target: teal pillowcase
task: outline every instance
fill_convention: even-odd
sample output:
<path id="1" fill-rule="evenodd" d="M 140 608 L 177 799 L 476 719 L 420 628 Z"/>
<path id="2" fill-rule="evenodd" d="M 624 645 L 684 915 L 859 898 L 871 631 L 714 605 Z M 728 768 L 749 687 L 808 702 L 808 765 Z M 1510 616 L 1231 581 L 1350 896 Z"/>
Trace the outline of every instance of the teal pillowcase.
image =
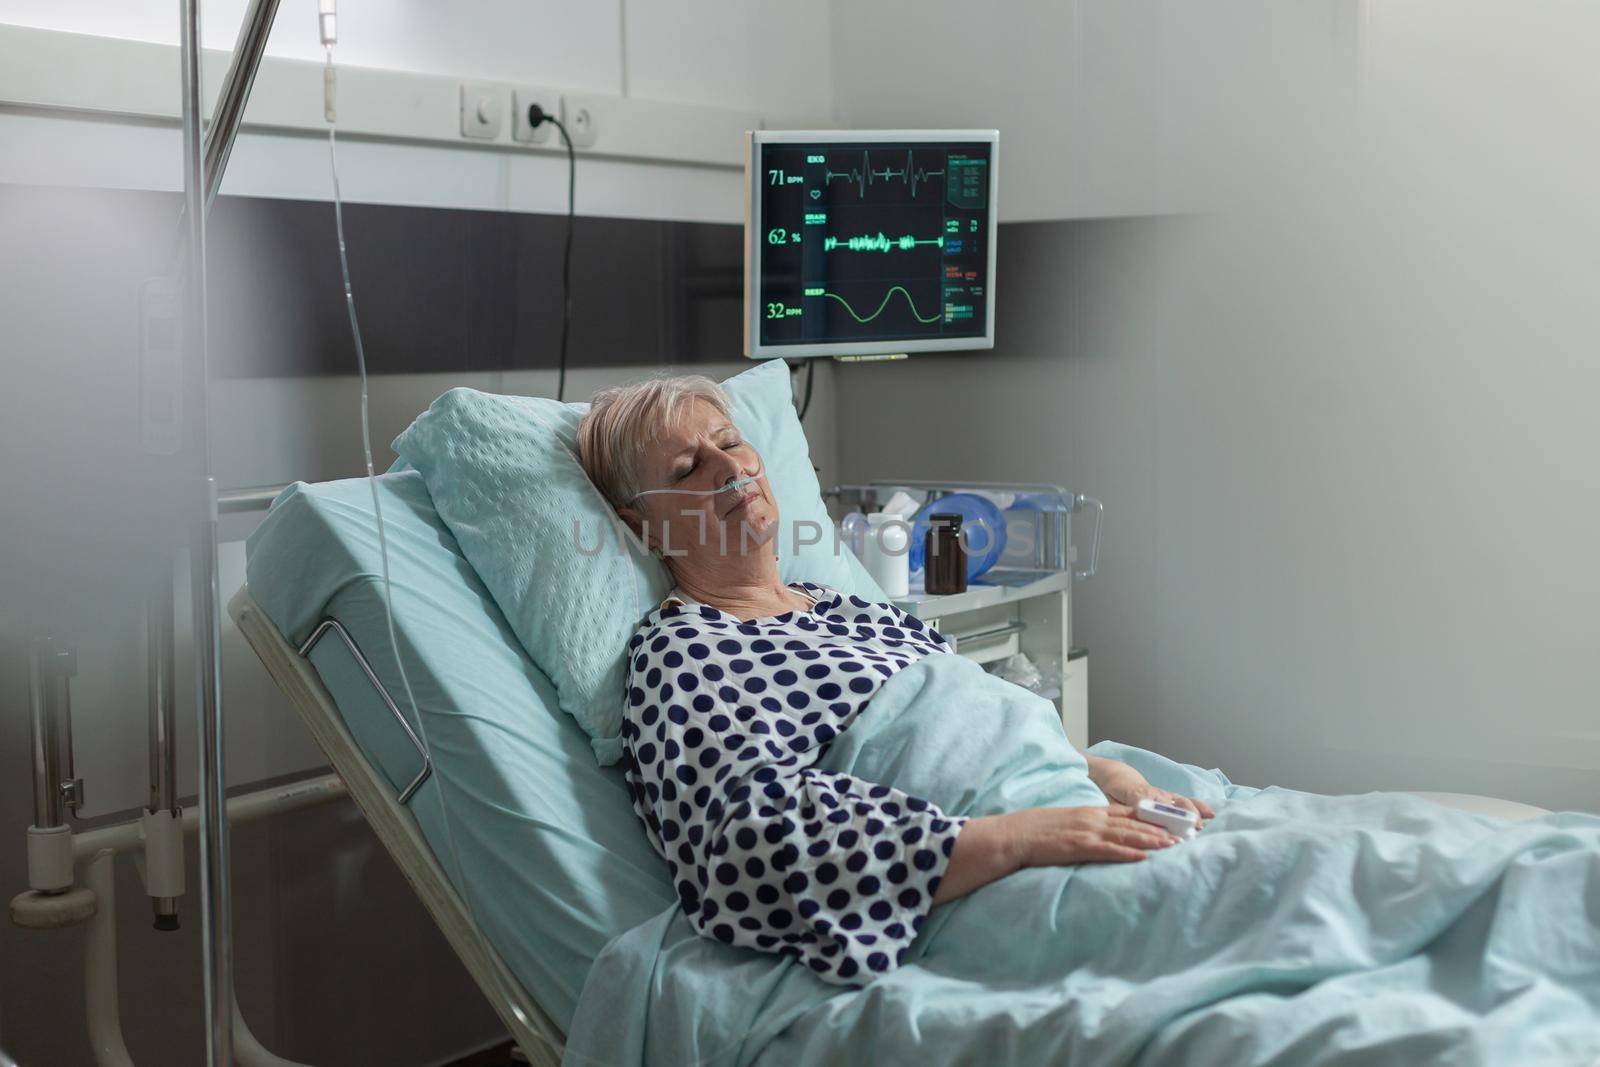
<path id="1" fill-rule="evenodd" d="M 667 567 L 620 532 L 620 520 L 577 462 L 576 428 L 589 405 L 455 388 L 442 395 L 391 445 L 403 462 L 421 473 L 436 509 L 531 658 L 556 686 L 561 708 L 573 716 L 589 736 L 598 761 L 606 766 L 619 760 L 626 666 L 625 647 L 641 619 L 664 598 L 672 585 Z M 808 580 L 879 602 L 888 598 L 847 548 L 842 546 L 825 507 L 793 401 L 787 365 L 772 359 L 721 383 L 731 396 L 735 425 L 761 456 L 780 513 L 779 570 L 782 581 Z"/>

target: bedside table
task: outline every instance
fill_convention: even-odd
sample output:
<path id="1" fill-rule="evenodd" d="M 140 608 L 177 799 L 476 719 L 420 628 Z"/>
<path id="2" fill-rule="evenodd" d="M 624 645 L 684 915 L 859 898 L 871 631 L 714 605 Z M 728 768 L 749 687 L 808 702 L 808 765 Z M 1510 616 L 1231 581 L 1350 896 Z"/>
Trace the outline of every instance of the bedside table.
<path id="1" fill-rule="evenodd" d="M 965 592 L 954 594 L 928 594 L 921 588 L 922 572 L 914 573 L 907 596 L 890 599 L 901 610 L 932 625 L 951 642 L 959 653 L 982 665 L 1021 652 L 1045 669 L 1046 662 L 1058 665 L 1060 694 L 1054 701 L 1070 742 L 1080 749 L 1087 747 L 1087 655 L 1071 646 L 1070 590 L 1073 579 L 1069 571 L 1006 574 L 1007 584 L 985 584 L 982 579 L 972 582 Z"/>
<path id="2" fill-rule="evenodd" d="M 1074 582 L 1092 578 L 1096 572 L 1104 507 L 1099 501 L 1052 484 L 1011 482 L 942 482 L 919 480 L 875 480 L 869 483 L 835 485 L 822 494 L 832 520 L 838 525 L 849 515 L 877 511 L 898 494 L 906 494 L 923 510 L 942 497 L 955 493 L 979 493 L 1003 508 L 1021 504 L 1022 531 L 1032 536 L 1010 538 L 997 563 L 959 594 L 928 594 L 923 588 L 922 571 L 912 572 L 907 596 L 890 599 L 901 611 L 934 625 L 959 652 L 982 665 L 1020 652 L 1041 667 L 1060 670 L 1059 695 L 1053 699 L 1070 742 L 1081 749 L 1088 745 L 1087 655 L 1071 645 L 1071 589 Z M 1072 532 L 1072 515 L 1087 509 L 1094 519 L 1088 566 L 1080 569 Z"/>

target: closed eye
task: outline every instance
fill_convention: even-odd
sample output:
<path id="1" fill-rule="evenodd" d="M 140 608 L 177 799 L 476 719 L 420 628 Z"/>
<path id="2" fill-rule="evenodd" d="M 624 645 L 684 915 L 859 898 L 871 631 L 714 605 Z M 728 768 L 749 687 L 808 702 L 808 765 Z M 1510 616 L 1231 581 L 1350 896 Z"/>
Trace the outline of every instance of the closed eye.
<path id="1" fill-rule="evenodd" d="M 690 466 L 675 473 L 673 477 L 674 482 L 680 481 L 694 471 L 699 465 L 699 461 L 693 461 Z M 724 451 L 731 450 L 742 446 L 743 442 L 737 439 L 722 445 Z"/>

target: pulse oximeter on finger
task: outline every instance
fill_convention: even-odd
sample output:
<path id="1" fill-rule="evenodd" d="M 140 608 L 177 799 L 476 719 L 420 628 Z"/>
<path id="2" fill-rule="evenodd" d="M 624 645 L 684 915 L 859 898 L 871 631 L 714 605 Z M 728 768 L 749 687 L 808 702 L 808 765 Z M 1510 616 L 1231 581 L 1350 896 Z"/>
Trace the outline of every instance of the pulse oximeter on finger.
<path id="1" fill-rule="evenodd" d="M 1199 815 L 1194 811 L 1150 799 L 1142 799 L 1137 805 L 1135 811 L 1137 819 L 1162 827 L 1182 839 L 1192 839 L 1198 831 Z"/>

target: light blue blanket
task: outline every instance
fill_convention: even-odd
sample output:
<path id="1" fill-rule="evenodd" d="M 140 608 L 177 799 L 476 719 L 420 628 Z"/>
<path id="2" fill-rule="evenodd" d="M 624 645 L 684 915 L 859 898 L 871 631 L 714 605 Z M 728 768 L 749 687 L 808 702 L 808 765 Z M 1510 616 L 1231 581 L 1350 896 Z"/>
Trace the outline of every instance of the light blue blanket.
<path id="1" fill-rule="evenodd" d="M 1127 761 L 1157 786 L 1208 800 L 1219 814 L 1195 840 L 1154 852 L 1142 861 L 1022 871 L 933 911 L 902 967 L 859 990 L 830 986 L 788 959 L 698 938 L 676 906 L 612 941 L 588 977 L 569 1035 L 567 1064 L 850 1064 L 1295 1065 L 1570 1065 L 1586 1067 L 1600 1058 L 1600 817 L 1565 812 L 1518 823 L 1459 812 L 1401 793 L 1323 796 L 1279 788 L 1253 789 L 1141 749 L 1104 742 L 1090 752 Z M 1105 804 L 1049 704 L 956 655 L 922 659 L 889 679 L 857 722 L 831 746 L 822 766 L 894 785 L 958 813 L 983 815 L 1033 806 Z"/>

